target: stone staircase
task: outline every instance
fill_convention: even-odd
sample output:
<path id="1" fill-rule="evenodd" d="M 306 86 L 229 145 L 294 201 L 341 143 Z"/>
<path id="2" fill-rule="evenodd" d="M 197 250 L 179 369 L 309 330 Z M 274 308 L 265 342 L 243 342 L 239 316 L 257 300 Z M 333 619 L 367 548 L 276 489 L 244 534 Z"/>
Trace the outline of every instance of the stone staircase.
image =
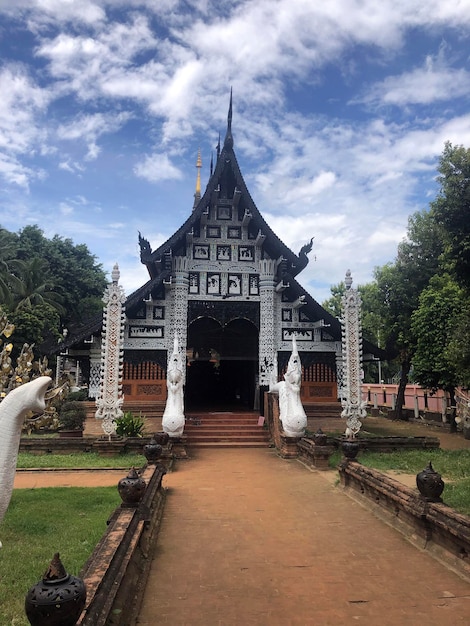
<path id="1" fill-rule="evenodd" d="M 269 435 L 267 429 L 258 425 L 259 413 L 253 412 L 204 412 L 186 413 L 185 436 L 187 440 L 187 444 L 189 448 L 206 447 L 229 448 L 252 448 L 267 447 L 269 443 Z"/>

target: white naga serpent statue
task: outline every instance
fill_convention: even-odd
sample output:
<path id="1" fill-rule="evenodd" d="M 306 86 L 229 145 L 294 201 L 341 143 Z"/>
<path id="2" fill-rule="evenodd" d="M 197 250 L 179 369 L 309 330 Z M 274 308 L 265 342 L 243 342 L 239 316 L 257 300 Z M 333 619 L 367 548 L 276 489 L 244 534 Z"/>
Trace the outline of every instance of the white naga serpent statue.
<path id="1" fill-rule="evenodd" d="M 2 520 L 10 502 L 13 486 L 23 421 L 29 411 L 42 412 L 45 408 L 45 393 L 52 379 L 47 376 L 42 376 L 12 390 L 0 404 L 0 521 Z"/>

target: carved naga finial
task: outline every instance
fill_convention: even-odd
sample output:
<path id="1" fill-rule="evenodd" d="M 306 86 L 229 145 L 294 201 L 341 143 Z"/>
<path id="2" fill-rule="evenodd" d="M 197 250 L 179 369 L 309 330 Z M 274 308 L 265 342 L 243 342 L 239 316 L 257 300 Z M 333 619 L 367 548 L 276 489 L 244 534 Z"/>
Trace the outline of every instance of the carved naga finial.
<path id="1" fill-rule="evenodd" d="M 295 271 L 294 276 L 300 273 L 307 265 L 309 261 L 307 254 L 312 251 L 314 237 L 310 238 L 310 242 L 301 247 L 298 256 L 299 261 L 295 267 Z"/>
<path id="2" fill-rule="evenodd" d="M 150 258 L 152 252 L 150 244 L 148 240 L 142 237 L 140 232 L 139 230 L 138 236 L 139 236 L 140 256 L 141 262 L 144 263 L 151 259 Z"/>

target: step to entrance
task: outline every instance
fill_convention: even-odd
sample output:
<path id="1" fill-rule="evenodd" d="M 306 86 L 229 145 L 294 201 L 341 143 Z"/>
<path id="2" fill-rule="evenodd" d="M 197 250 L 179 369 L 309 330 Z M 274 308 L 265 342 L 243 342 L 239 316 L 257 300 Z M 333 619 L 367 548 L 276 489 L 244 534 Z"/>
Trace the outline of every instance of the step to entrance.
<path id="1" fill-rule="evenodd" d="M 259 425 L 259 413 L 210 412 L 212 413 L 199 412 L 194 414 L 190 413 L 186 415 L 185 434 L 189 448 L 202 447 L 267 447 L 269 443 L 269 435 L 267 429 Z"/>

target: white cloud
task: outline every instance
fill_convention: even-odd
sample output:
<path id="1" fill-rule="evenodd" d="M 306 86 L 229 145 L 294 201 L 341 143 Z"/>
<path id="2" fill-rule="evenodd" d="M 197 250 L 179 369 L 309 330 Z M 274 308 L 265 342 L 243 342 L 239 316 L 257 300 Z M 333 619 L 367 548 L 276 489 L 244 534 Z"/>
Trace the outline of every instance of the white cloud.
<path id="1" fill-rule="evenodd" d="M 130 119 L 131 115 L 127 112 L 123 112 L 118 114 L 111 113 L 81 114 L 75 119 L 69 123 L 60 125 L 57 129 L 57 135 L 59 139 L 69 141 L 83 140 L 87 145 L 87 153 L 85 157 L 86 160 L 93 160 L 97 158 L 100 152 L 100 149 L 96 142 L 99 137 L 105 134 L 115 133 Z M 69 164 L 69 171 L 71 171 Z"/>
<path id="2" fill-rule="evenodd" d="M 167 154 L 162 154 L 154 153 L 154 154 L 146 156 L 144 160 L 136 165 L 133 172 L 139 177 L 151 182 L 157 182 L 165 180 L 175 180 L 183 178 L 183 174 L 170 160 Z"/>
<path id="3" fill-rule="evenodd" d="M 92 25 L 102 20 L 105 16 L 103 9 L 99 6 L 99 2 L 94 2 L 91 0 L 15 0 L 14 3 L 9 0 L 0 0 L 0 13 L 15 15 L 19 12 L 27 12 L 30 26 L 33 30 L 45 24 L 55 23 L 70 22 L 75 23 L 80 22 Z"/>
<path id="4" fill-rule="evenodd" d="M 63 216 L 67 216 L 70 215 L 74 212 L 74 208 L 70 206 L 70 205 L 63 202 L 59 204 L 59 208 L 60 212 Z"/>
<path id="5" fill-rule="evenodd" d="M 468 95 L 470 88 L 470 72 L 463 68 L 453 68 L 445 58 L 446 46 L 441 46 L 438 56 L 427 55 L 422 66 L 414 68 L 399 75 L 389 76 L 382 81 L 374 84 L 367 95 L 352 101 L 357 103 L 361 102 L 383 106 L 393 105 L 403 107 L 410 105 L 425 104 L 442 101 L 452 101 L 460 97 Z"/>

